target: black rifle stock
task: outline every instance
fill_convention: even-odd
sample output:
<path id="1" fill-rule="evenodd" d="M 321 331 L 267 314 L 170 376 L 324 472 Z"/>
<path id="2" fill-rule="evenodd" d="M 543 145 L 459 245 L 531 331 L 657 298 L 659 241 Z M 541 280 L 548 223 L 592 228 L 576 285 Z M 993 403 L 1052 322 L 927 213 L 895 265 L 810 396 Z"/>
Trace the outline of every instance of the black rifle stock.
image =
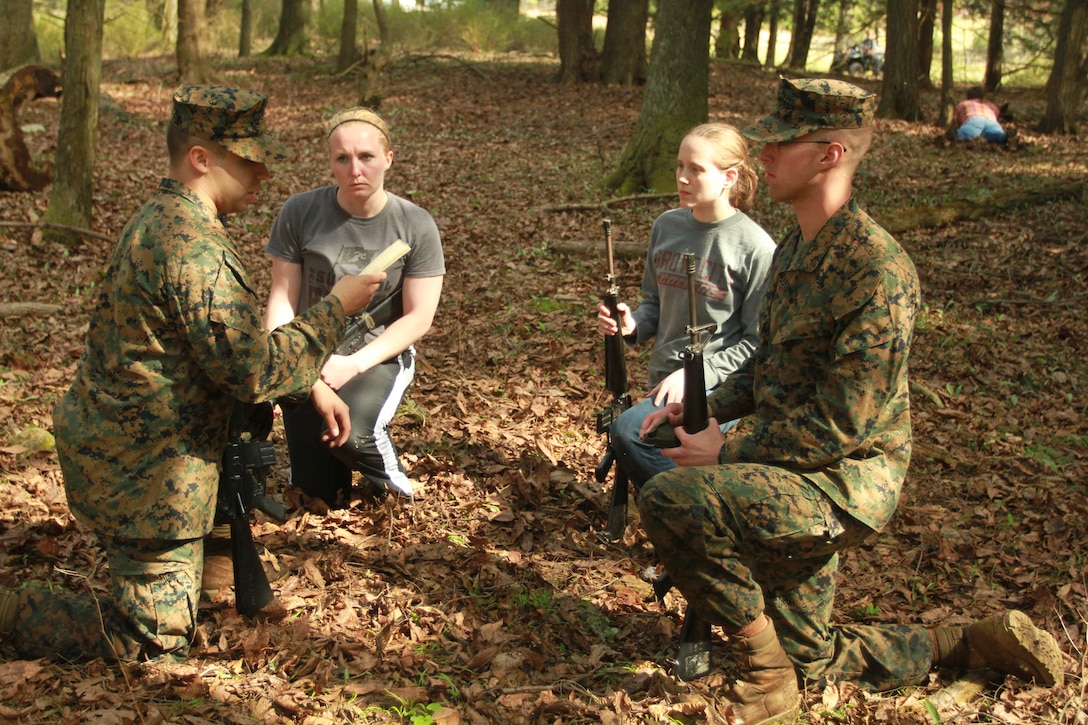
<path id="1" fill-rule="evenodd" d="M 698 326 L 695 269 L 696 265 L 694 253 L 684 253 L 688 286 L 689 324 L 686 329 L 689 336 L 689 343 L 679 355 L 684 365 L 683 429 L 690 434 L 697 433 L 705 429 L 709 423 L 706 394 L 703 350 L 709 335 L 704 338 L 704 333 L 714 328 L 714 323 Z M 673 426 L 665 421 L 647 434 L 646 441 L 662 448 L 675 447 L 680 445 Z"/>
<path id="2" fill-rule="evenodd" d="M 703 334 L 713 328 L 713 324 L 698 326 L 696 295 L 696 263 L 693 253 L 684 253 L 688 285 L 689 323 L 687 330 L 690 342 L 680 354 L 684 370 L 683 426 L 687 433 L 692 434 L 702 431 L 709 426 L 705 380 L 703 349 L 707 340 Z M 672 663 L 674 675 L 682 681 L 689 681 L 706 675 L 710 669 L 711 641 L 711 625 L 696 614 L 689 602 L 681 630 L 676 658 Z M 647 440 L 660 447 L 675 447 L 681 445 L 673 427 L 666 420 L 647 435 Z M 671 579 L 666 571 L 653 584 L 655 594 L 660 601 L 672 587 Z"/>
<path id="3" fill-rule="evenodd" d="M 228 444 L 224 455 L 217 500 L 217 524 L 224 519 L 229 521 L 230 528 L 236 604 L 239 613 L 253 618 L 276 599 L 257 551 L 250 526 L 250 511 L 259 509 L 280 524 L 287 519 L 284 506 L 267 495 L 265 485 L 267 470 L 276 463 L 273 445 L 267 439 L 273 420 L 271 403 L 251 405 L 236 401 L 230 424 Z"/>
<path id="4" fill-rule="evenodd" d="M 343 356 L 352 355 L 365 345 L 365 337 L 367 333 L 403 315 L 402 287 L 398 287 L 393 293 L 382 300 L 372 308 L 348 318 L 344 333 L 340 343 L 335 353 Z"/>
<path id="5" fill-rule="evenodd" d="M 621 332 L 618 328 L 615 334 L 604 337 L 606 388 L 614 395 L 611 404 L 597 415 L 597 434 L 608 434 L 608 443 L 605 455 L 595 470 L 595 479 L 603 484 L 615 462 L 615 452 L 611 443 L 611 425 L 631 405 L 625 361 L 625 344 Z M 602 544 L 621 539 L 626 525 L 628 501 L 628 476 L 621 466 L 616 463 L 614 480 L 610 500 L 607 528 L 597 535 Z M 608 286 L 602 297 L 602 301 L 617 325 L 621 322 L 618 307 L 618 284 L 615 272 L 610 219 L 604 219 L 603 224 L 605 236 L 608 267 L 607 281 Z"/>

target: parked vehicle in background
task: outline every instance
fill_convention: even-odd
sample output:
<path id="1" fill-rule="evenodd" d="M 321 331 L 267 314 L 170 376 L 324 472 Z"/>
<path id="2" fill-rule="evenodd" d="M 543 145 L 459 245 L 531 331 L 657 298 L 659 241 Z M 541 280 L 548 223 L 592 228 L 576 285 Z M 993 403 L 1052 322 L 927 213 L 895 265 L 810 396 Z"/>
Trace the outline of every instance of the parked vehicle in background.
<path id="1" fill-rule="evenodd" d="M 881 77 L 885 53 L 870 37 L 862 41 L 836 53 L 830 68 L 831 72 L 849 75 L 855 77 L 863 76 L 869 73 L 876 77 Z"/>

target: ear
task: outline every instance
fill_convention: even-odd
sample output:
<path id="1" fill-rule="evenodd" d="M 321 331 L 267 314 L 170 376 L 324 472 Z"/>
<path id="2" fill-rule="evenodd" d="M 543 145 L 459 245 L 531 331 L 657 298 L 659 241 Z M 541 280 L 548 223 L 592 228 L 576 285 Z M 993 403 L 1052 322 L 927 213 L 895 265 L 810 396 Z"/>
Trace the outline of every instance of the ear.
<path id="1" fill-rule="evenodd" d="M 819 163 L 829 166 L 836 166 L 843 160 L 846 150 L 843 144 L 839 140 L 824 146 L 825 152 L 823 157 Z"/>
<path id="2" fill-rule="evenodd" d="M 386 157 L 385 170 L 387 171 L 391 168 L 393 161 L 394 156 L 394 152 L 391 150 L 386 153 Z"/>
<path id="3" fill-rule="evenodd" d="M 196 144 L 189 148 L 187 156 L 188 161 L 193 171 L 200 175 L 207 174 L 214 162 L 215 155 L 212 150 L 201 144 Z"/>
<path id="4" fill-rule="evenodd" d="M 727 168 L 724 173 L 725 178 L 724 181 L 724 187 L 727 189 L 735 185 L 739 177 L 739 170 L 735 167 Z"/>

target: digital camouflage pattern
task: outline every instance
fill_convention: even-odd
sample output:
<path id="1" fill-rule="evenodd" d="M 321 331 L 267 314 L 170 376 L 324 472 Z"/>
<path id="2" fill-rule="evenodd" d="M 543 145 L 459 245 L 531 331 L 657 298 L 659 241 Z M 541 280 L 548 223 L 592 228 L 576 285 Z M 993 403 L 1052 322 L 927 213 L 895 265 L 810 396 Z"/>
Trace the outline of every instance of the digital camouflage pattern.
<path id="1" fill-rule="evenodd" d="M 243 158 L 260 163 L 269 163 L 287 160 L 287 150 L 282 144 L 272 139 L 262 127 L 267 99 L 267 95 L 256 91 L 217 85 L 182 85 L 173 94 L 173 112 L 171 124 L 192 136 L 217 143 Z"/>
<path id="2" fill-rule="evenodd" d="M 850 129 L 873 125 L 876 103 L 876 95 L 847 82 L 831 79 L 788 79 L 782 76 L 775 112 L 753 123 L 740 132 L 750 141 L 766 143 L 791 140 L 820 129 Z"/>
<path id="3" fill-rule="evenodd" d="M 782 466 L 802 473 L 851 516 L 879 531 L 894 513 L 909 463 L 911 438 L 907 361 L 915 317 L 920 304 L 920 288 L 915 266 L 901 246 L 851 200 L 833 215 L 810 243 L 803 240 L 798 227 L 788 234 L 777 250 L 760 315 L 760 344 L 751 360 L 708 398 L 708 407 L 718 420 L 731 420 L 751 413 L 752 433 L 729 438 L 721 450 L 720 462 L 753 462 Z"/>
<path id="4" fill-rule="evenodd" d="M 257 403 L 312 388 L 321 366 L 335 347 L 345 319 L 340 302 L 329 296 L 292 322 L 273 331 L 262 330 L 261 302 L 221 221 L 184 183 L 164 178 L 155 196 L 136 213 L 121 235 L 90 322 L 86 346 L 72 385 L 54 409 L 54 426 L 70 509 L 77 519 L 98 532 L 129 539 L 192 539 L 206 535 L 212 527 L 221 458 L 225 449 L 234 399 Z"/>
<path id="5" fill-rule="evenodd" d="M 67 660 L 95 658 L 126 660 L 153 659 L 166 655 L 179 659 L 187 655 L 195 625 L 204 549 L 203 539 L 188 541 L 129 541 L 104 539 L 103 544 L 111 574 L 112 598 L 47 589 L 33 584 L 22 587 L 18 597 L 19 616 L 15 624 L 12 643 L 24 658 L 58 657 Z"/>
<path id="6" fill-rule="evenodd" d="M 839 549 L 856 545 L 885 525 L 895 511 L 909 462 L 911 441 L 907 365 L 914 320 L 920 303 L 920 288 L 914 265 L 904 250 L 850 199 L 809 243 L 794 228 L 777 250 L 760 313 L 760 343 L 753 358 L 708 397 L 708 406 L 718 421 L 748 416 L 746 433 L 727 437 L 717 467 L 677 468 L 652 478 L 638 497 L 642 522 L 673 581 L 706 620 L 739 629 L 765 612 L 775 621 L 783 647 L 807 678 L 846 677 L 877 690 L 917 682 L 931 667 L 933 645 L 922 627 L 829 627 Z"/>
<path id="7" fill-rule="evenodd" d="M 193 634 L 203 560 L 203 537 L 212 530 L 220 468 L 235 399 L 255 403 L 309 390 L 338 341 L 346 318 L 340 301 L 330 295 L 291 322 L 272 331 L 262 330 L 261 303 L 219 217 L 184 184 L 169 177 L 126 226 L 115 250 L 91 319 L 85 348 L 72 385 L 54 409 L 54 430 L 70 511 L 99 537 L 111 568 L 112 598 L 48 591 L 31 585 L 21 590 L 12 643 L 24 656 L 97 657 L 136 659 L 186 655 Z"/>

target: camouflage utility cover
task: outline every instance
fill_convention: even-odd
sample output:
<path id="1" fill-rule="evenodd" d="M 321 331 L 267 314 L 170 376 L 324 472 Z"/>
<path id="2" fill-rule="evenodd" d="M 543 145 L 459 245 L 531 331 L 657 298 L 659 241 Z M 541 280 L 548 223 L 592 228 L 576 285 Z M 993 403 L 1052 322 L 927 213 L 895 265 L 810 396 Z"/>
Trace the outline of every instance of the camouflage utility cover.
<path id="1" fill-rule="evenodd" d="M 708 398 L 708 406 L 718 420 L 730 420 L 752 413 L 750 434 L 727 438 L 720 455 L 721 463 L 746 462 L 778 465 L 805 475 L 850 515 L 879 531 L 894 512 L 909 463 L 911 440 L 907 361 L 915 316 L 920 303 L 920 287 L 914 264 L 899 244 L 852 201 L 835 213 L 811 242 L 804 241 L 798 227 L 789 233 L 777 250 L 760 315 L 760 344 L 754 356 Z"/>
<path id="2" fill-rule="evenodd" d="M 271 138 L 266 130 L 262 128 L 267 95 L 256 91 L 217 85 L 183 85 L 176 90 L 173 97 L 173 112 L 171 124 L 190 135 L 209 141 L 213 141 L 245 159 L 260 163 L 269 163 L 287 160 L 287 151 L 283 144 Z"/>
<path id="3" fill-rule="evenodd" d="M 221 222 L 184 184 L 165 178 L 153 198 L 139 210 L 121 234 L 90 322 L 86 345 L 73 384 L 54 409 L 54 427 L 70 508 L 78 520 L 112 536 L 145 539 L 185 539 L 205 536 L 212 526 L 220 462 L 227 440 L 227 429 L 234 397 L 251 403 L 309 390 L 317 379 L 320 368 L 337 343 L 345 318 L 341 304 L 330 296 L 288 324 L 269 332 L 262 330 L 261 303 Z"/>
<path id="4" fill-rule="evenodd" d="M 765 143 L 791 140 L 821 129 L 853 129 L 873 125 L 876 95 L 844 81 L 829 79 L 789 79 L 782 77 L 780 84 L 776 111 L 743 129 L 742 134 L 751 141 Z"/>

